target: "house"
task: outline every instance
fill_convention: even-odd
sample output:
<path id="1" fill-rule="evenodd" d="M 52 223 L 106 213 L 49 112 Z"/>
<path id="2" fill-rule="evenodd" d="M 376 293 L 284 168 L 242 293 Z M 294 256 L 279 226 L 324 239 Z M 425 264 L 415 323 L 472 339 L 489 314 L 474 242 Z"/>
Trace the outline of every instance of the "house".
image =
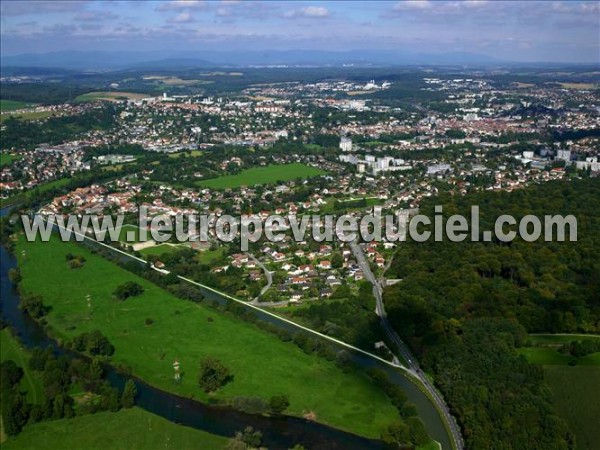
<path id="1" fill-rule="evenodd" d="M 319 251 L 319 252 L 322 256 L 326 256 L 330 255 L 332 251 L 332 247 L 328 245 L 321 245 Z"/>
<path id="2" fill-rule="evenodd" d="M 323 288 L 319 293 L 319 297 L 322 298 L 329 298 L 333 292 L 328 288 Z"/>
<path id="3" fill-rule="evenodd" d="M 261 279 L 262 278 L 262 274 L 260 271 L 256 270 L 253 270 L 249 272 L 249 276 L 250 280 L 255 281 L 257 281 Z"/>
<path id="4" fill-rule="evenodd" d="M 291 282 L 292 284 L 299 285 L 304 285 L 308 283 L 308 282 L 307 278 L 303 277 L 292 277 Z"/>
<path id="5" fill-rule="evenodd" d="M 331 261 L 327 260 L 323 260 L 318 263 L 318 267 L 321 269 L 327 270 L 331 268 Z"/>
<path id="6" fill-rule="evenodd" d="M 276 261 L 281 261 L 285 259 L 285 254 L 277 252 L 273 252 L 272 254 L 272 258 Z"/>
<path id="7" fill-rule="evenodd" d="M 244 254 L 233 254 L 232 257 L 234 260 L 240 263 L 244 264 L 248 262 L 248 256 Z"/>
<path id="8" fill-rule="evenodd" d="M 332 290 L 329 288 L 322 288 L 319 294 L 320 299 L 321 298 L 329 298 L 332 294 Z"/>
<path id="9" fill-rule="evenodd" d="M 354 279 L 355 281 L 359 281 L 364 279 L 364 272 L 361 270 L 357 270 L 354 274 Z"/>
<path id="10" fill-rule="evenodd" d="M 300 265 L 299 268 L 302 272 L 307 273 L 314 270 L 313 266 L 308 264 L 304 264 L 306 265 Z"/>

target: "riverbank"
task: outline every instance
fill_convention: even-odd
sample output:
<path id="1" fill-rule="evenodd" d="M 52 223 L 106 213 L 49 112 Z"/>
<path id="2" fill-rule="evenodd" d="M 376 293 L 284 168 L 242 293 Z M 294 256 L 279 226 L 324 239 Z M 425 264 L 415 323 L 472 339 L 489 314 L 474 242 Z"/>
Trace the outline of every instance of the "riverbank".
<path id="1" fill-rule="evenodd" d="M 397 412 L 382 392 L 364 375 L 357 373 L 344 373 L 331 362 L 314 355 L 308 355 L 292 344 L 283 342 L 255 326 L 203 306 L 179 299 L 97 255 L 80 245 L 52 240 L 48 243 L 29 243 L 19 239 L 15 252 L 23 274 L 22 290 L 41 294 L 46 304 L 52 308 L 46 319 L 58 339 L 70 339 L 83 332 L 99 329 L 117 349 L 111 363 L 129 366 L 135 375 L 166 391 L 203 401 L 230 401 L 237 396 L 257 396 L 267 399 L 271 396 L 285 394 L 291 399 L 288 413 L 299 416 L 312 412 L 319 422 L 369 437 L 379 437 L 382 430 L 395 420 Z M 199 362 L 205 355 L 219 358 L 234 373 L 234 381 L 213 395 L 206 395 L 199 388 L 196 381 Z M 117 286 L 127 281 L 134 281 L 143 286 L 145 291 L 141 296 L 119 302 L 111 296 Z M 82 268 L 70 269 L 65 258 L 66 253 L 83 256 L 86 261 Z M 172 364 L 178 358 L 184 375 L 180 384 L 174 383 Z M 151 325 L 146 324 L 147 317 L 153 320 Z M 91 306 L 86 302 L 89 295 Z"/>
<path id="2" fill-rule="evenodd" d="M 114 412 L 100 412 L 68 419 L 48 421 L 27 425 L 19 435 L 10 438 L 2 444 L 3 450 L 22 450 L 42 447 L 46 450 L 80 449 L 93 450 L 105 450 L 107 446 L 107 439 L 111 440 L 108 447 L 115 450 L 145 449 L 145 450 L 202 448 L 214 450 L 225 449 L 228 441 L 226 437 L 217 436 L 198 430 L 174 424 L 167 420 L 135 407 Z M 106 433 L 110 429 L 110 438 Z"/>

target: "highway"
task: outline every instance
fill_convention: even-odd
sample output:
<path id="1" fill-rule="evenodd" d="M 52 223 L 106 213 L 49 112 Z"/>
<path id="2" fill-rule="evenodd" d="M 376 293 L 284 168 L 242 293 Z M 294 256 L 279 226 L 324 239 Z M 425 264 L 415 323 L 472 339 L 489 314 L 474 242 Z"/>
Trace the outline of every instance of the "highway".
<path id="1" fill-rule="evenodd" d="M 420 368 L 418 361 L 409 348 L 401 339 L 389 322 L 386 314 L 383 299 L 383 290 L 382 283 L 376 278 L 371 269 L 369 262 L 360 246 L 355 241 L 349 244 L 359 266 L 363 272 L 366 278 L 373 286 L 373 294 L 376 300 L 376 307 L 375 312 L 379 316 L 382 326 L 388 337 L 394 344 L 397 350 L 397 355 L 395 355 L 395 363 L 398 355 L 406 362 L 408 371 L 412 376 L 419 380 L 435 404 L 438 411 L 442 414 L 450 432 L 453 441 L 453 445 L 456 450 L 464 450 L 464 441 L 457 423 L 439 391 L 434 387 L 425 374 Z"/>

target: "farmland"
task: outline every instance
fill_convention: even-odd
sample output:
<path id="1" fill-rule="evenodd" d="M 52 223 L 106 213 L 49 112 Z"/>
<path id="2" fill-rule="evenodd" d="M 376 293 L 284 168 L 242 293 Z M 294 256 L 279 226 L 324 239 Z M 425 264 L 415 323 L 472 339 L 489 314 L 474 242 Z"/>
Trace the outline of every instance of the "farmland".
<path id="1" fill-rule="evenodd" d="M 203 180 L 196 183 L 199 187 L 206 187 L 216 189 L 237 188 L 241 186 L 252 186 L 258 184 L 268 184 L 300 178 L 302 179 L 325 174 L 323 170 L 299 163 L 279 165 L 273 165 L 265 167 L 257 167 L 244 170 L 240 173 L 235 175 L 227 175 L 212 179 Z"/>
<path id="2" fill-rule="evenodd" d="M 213 400 L 230 401 L 237 396 L 257 396 L 267 399 L 274 395 L 286 394 L 290 400 L 289 414 L 301 416 L 310 412 L 322 423 L 369 437 L 379 437 L 381 431 L 397 418 L 397 412 L 383 393 L 370 382 L 366 376 L 358 372 L 345 373 L 332 362 L 304 352 L 292 343 L 287 343 L 251 324 L 202 305 L 178 299 L 167 292 L 74 243 L 52 239 L 49 243 L 27 242 L 22 237 L 17 243 L 16 252 L 23 277 L 22 288 L 25 292 L 39 293 L 51 309 L 46 319 L 57 338 L 69 339 L 83 332 L 99 329 L 116 348 L 112 362 L 130 367 L 135 375 L 164 390 L 203 401 L 210 399 L 197 385 L 196 378 L 199 362 L 203 357 L 212 356 L 222 361 L 234 375 L 233 381 L 210 396 Z M 120 303 L 113 296 L 114 289 L 128 281 L 134 281 L 144 288 L 143 294 Z M 82 268 L 69 269 L 65 257 L 67 253 L 83 256 L 86 261 Z M 171 364 L 176 357 L 181 362 L 183 375 L 180 383 L 174 383 Z M 85 300 L 88 294 L 92 302 L 89 308 Z M 145 323 L 146 317 L 154 320 L 150 326 Z"/>

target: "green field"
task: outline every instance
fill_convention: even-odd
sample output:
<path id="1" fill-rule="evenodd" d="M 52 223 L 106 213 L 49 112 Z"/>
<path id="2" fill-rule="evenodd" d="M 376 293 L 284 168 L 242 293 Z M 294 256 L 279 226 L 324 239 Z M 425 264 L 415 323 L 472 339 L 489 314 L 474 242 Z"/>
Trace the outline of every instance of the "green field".
<path id="1" fill-rule="evenodd" d="M 231 371 L 235 379 L 210 397 L 227 401 L 236 396 L 259 396 L 268 400 L 272 395 L 287 394 L 290 400 L 289 413 L 300 416 L 311 411 L 318 421 L 351 432 L 371 437 L 379 437 L 382 429 L 394 421 L 398 413 L 382 392 L 361 373 L 344 373 L 332 363 L 314 355 L 308 355 L 293 344 L 283 342 L 273 335 L 263 331 L 256 325 L 244 322 L 207 307 L 175 298 L 167 292 L 74 243 L 53 239 L 47 243 L 28 243 L 21 236 L 17 243 L 16 252 L 23 277 L 21 288 L 26 292 L 39 293 L 52 309 L 46 318 L 57 338 L 70 338 L 83 332 L 99 328 L 117 349 L 112 358 L 113 363 L 129 365 L 135 374 L 156 387 L 205 402 L 210 398 L 200 390 L 196 382 L 200 360 L 207 355 L 219 358 Z M 127 281 L 134 281 L 145 287 L 142 295 L 119 302 L 113 296 L 114 289 Z M 86 261 L 82 268 L 70 270 L 65 257 L 67 253 L 84 256 Z M 182 383 L 174 383 L 172 362 L 177 358 L 182 363 Z M 152 325 L 145 325 L 146 317 L 155 320 Z M 92 307 L 88 308 L 85 298 L 90 295 Z M 21 253 L 26 248 L 26 257 Z"/>
<path id="2" fill-rule="evenodd" d="M 14 162 L 17 161 L 22 158 L 22 156 L 17 154 L 11 154 L 3 152 L 0 152 L 0 167 L 2 167 L 10 165 Z"/>
<path id="3" fill-rule="evenodd" d="M 119 231 L 119 241 L 123 243 L 132 244 L 136 243 L 140 241 L 140 231 L 139 227 L 130 224 L 126 224 L 121 227 Z M 132 231 L 134 239 L 128 239 L 128 233 Z M 149 232 L 146 239 L 151 239 Z"/>
<path id="4" fill-rule="evenodd" d="M 190 151 L 171 153 L 168 154 L 168 157 L 172 159 L 176 159 L 182 157 L 198 157 L 203 155 L 203 152 L 199 150 L 192 150 Z"/>
<path id="5" fill-rule="evenodd" d="M 3 112 L 13 111 L 28 108 L 34 107 L 37 105 L 35 104 L 18 101 L 0 99 L 0 111 Z"/>
<path id="6" fill-rule="evenodd" d="M 11 117 L 13 117 L 24 120 L 33 120 L 44 119 L 53 115 L 54 113 L 51 111 L 32 111 L 30 112 L 26 112 L 14 114 L 2 114 L 0 117 L 0 122 L 4 121 Z"/>
<path id="7" fill-rule="evenodd" d="M 29 354 L 13 336 L 8 328 L 6 328 L 0 331 L 0 361 L 12 360 L 20 367 L 24 370 L 24 375 L 21 381 L 20 386 L 22 390 L 27 392 L 27 401 L 34 404 L 41 404 L 43 401 L 43 390 L 42 381 L 37 373 L 29 369 L 28 365 L 29 359 Z"/>
<path id="8" fill-rule="evenodd" d="M 299 178 L 306 178 L 326 174 L 323 170 L 299 163 L 291 163 L 293 164 L 273 165 L 265 167 L 256 167 L 244 170 L 240 174 L 223 176 L 217 178 L 198 181 L 196 184 L 201 187 L 206 187 L 216 189 L 236 188 L 242 186 L 252 186 L 258 184 L 268 184 L 280 181 L 287 181 Z"/>
<path id="9" fill-rule="evenodd" d="M 553 392 L 557 411 L 562 418 L 566 420 L 572 432 L 576 435 L 577 450 L 596 450 L 600 441 L 600 428 L 597 421 L 600 417 L 600 373 L 600 367 L 571 366 L 544 366 L 544 372 L 545 380 Z"/>
<path id="10" fill-rule="evenodd" d="M 532 334 L 527 338 L 531 342 L 531 346 L 517 349 L 518 353 L 526 357 L 529 363 L 540 365 L 563 365 L 570 364 L 593 366 L 600 366 L 600 353 L 595 353 L 577 358 L 559 351 L 560 347 L 571 342 L 592 339 L 600 339 L 600 335 L 566 334 Z"/>
<path id="11" fill-rule="evenodd" d="M 73 101 L 77 103 L 94 101 L 105 100 L 109 101 L 130 100 L 138 100 L 149 97 L 149 95 L 145 94 L 125 92 L 118 92 L 98 91 L 96 92 L 91 92 L 77 96 Z"/>
<path id="12" fill-rule="evenodd" d="M 197 259 L 199 263 L 204 264 L 209 264 L 213 263 L 218 260 L 223 258 L 225 254 L 225 248 L 222 246 L 214 250 L 207 250 L 198 252 Z"/>
<path id="13" fill-rule="evenodd" d="M 138 449 L 150 450 L 155 449 L 199 449 L 214 450 L 226 448 L 228 439 L 191 428 L 177 425 L 165 419 L 135 407 L 117 412 L 105 412 L 52 421 L 46 421 L 26 426 L 21 433 L 2 444 L 2 450 L 39 449 L 49 450 L 82 449 L 90 450 L 121 449 L 125 450 Z"/>
<path id="14" fill-rule="evenodd" d="M 529 334 L 528 339 L 535 345 L 550 345 L 555 344 L 557 345 L 577 341 L 593 339 L 600 339 L 600 335 L 588 334 Z"/>
<path id="15" fill-rule="evenodd" d="M 179 246 L 172 245 L 166 244 L 161 244 L 155 246 L 142 249 L 139 252 L 143 255 L 155 255 L 159 256 L 165 253 L 169 253 L 173 252 L 178 249 Z"/>

